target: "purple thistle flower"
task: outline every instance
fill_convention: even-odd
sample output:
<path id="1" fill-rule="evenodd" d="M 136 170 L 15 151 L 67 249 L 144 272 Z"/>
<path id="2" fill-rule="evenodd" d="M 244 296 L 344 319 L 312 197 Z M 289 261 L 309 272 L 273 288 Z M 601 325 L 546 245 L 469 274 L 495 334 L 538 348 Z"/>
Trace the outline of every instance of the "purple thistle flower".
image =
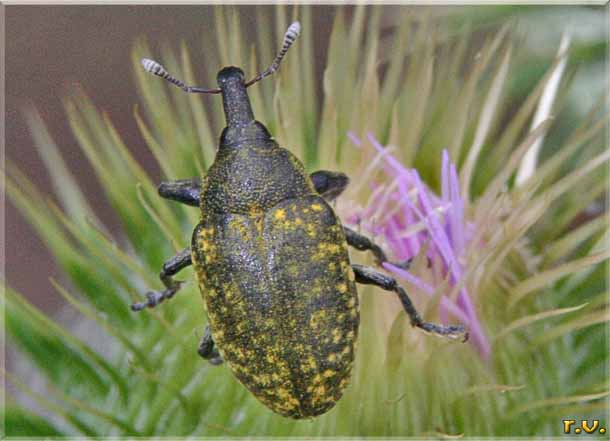
<path id="1" fill-rule="evenodd" d="M 347 217 L 347 222 L 357 225 L 375 236 L 381 236 L 396 259 L 403 260 L 413 258 L 425 250 L 432 276 L 433 285 L 416 275 L 388 263 L 382 264 L 386 269 L 424 293 L 432 296 L 444 282 L 452 289 L 457 288 L 457 297 L 454 301 L 444 294 L 441 298 L 439 314 L 443 322 L 447 322 L 449 315 L 469 328 L 471 342 L 478 350 L 482 358 L 487 359 L 490 353 L 490 344 L 483 330 L 464 280 L 465 271 L 464 262 L 466 250 L 475 228 L 464 219 L 464 203 L 461 196 L 456 167 L 450 160 L 448 152 L 444 149 L 442 159 L 441 182 L 442 191 L 440 197 L 433 193 L 421 180 L 416 169 L 407 169 L 393 156 L 369 133 L 367 139 L 382 158 L 382 167 L 389 180 L 389 184 L 369 183 L 374 195 L 365 208 L 352 211 Z M 357 148 L 362 148 L 363 142 L 352 133 L 347 135 Z"/>

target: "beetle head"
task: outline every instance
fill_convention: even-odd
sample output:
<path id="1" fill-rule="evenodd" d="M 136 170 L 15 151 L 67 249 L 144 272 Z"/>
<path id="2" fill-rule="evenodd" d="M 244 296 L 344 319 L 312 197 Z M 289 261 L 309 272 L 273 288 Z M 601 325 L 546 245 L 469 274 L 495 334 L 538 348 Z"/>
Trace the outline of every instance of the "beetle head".
<path id="1" fill-rule="evenodd" d="M 240 84 L 244 83 L 245 76 L 243 71 L 238 67 L 232 66 L 228 66 L 220 70 L 217 75 L 217 81 L 219 88 L 223 89 L 224 88 L 229 87 L 230 84 Z"/>

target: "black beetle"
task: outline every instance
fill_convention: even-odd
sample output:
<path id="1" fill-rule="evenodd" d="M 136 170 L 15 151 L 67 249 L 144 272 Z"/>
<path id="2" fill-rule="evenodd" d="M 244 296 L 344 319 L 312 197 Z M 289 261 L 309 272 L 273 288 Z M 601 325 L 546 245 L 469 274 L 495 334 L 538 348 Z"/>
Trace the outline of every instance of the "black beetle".
<path id="1" fill-rule="evenodd" d="M 349 381 L 359 323 L 358 296 L 355 283 L 372 284 L 397 294 L 413 325 L 429 332 L 455 338 L 467 336 L 462 326 L 445 326 L 423 322 L 405 291 L 393 278 L 370 267 L 350 263 L 347 246 L 372 251 L 378 262 L 387 261 L 382 249 L 367 238 L 342 225 L 328 202 L 340 194 L 349 181 L 343 173 L 319 171 L 309 175 L 296 157 L 276 143 L 263 124 L 254 119 L 246 88 L 277 70 L 283 57 L 300 32 L 300 25 L 296 21 L 287 30 L 281 50 L 270 67 L 247 83 L 242 70 L 236 67 L 225 67 L 217 75 L 219 89 L 205 89 L 188 86 L 170 75 L 160 64 L 148 59 L 141 60 L 145 69 L 192 93 L 221 93 L 227 125 L 222 133 L 216 158 L 205 177 L 162 183 L 158 193 L 163 197 L 201 208 L 201 220 L 194 230 L 191 246 L 170 259 L 163 266 L 160 277 L 166 287 L 164 291 L 147 293 L 147 301 L 131 305 L 134 311 L 155 306 L 174 295 L 181 285 L 171 277 L 184 268 L 193 264 L 209 319 L 199 350 L 200 355 L 215 365 L 226 361 L 237 378 L 264 404 L 281 415 L 294 418 L 310 418 L 326 412 L 336 404 Z"/>

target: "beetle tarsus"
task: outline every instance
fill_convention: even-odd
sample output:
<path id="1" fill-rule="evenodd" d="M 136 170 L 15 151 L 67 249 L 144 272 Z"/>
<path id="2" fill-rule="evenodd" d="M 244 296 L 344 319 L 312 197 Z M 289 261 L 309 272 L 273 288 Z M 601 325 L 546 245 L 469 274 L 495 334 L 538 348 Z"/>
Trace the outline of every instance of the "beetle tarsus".
<path id="1" fill-rule="evenodd" d="M 460 339 L 465 342 L 468 338 L 468 333 L 463 325 L 443 325 L 425 322 L 415 308 L 406 292 L 393 277 L 388 276 L 378 271 L 373 268 L 353 263 L 352 267 L 354 271 L 356 283 L 375 285 L 387 291 L 392 291 L 397 294 L 402 304 L 403 308 L 408 315 L 412 326 L 417 327 L 429 333 L 453 339 Z"/>
<path id="2" fill-rule="evenodd" d="M 150 291 L 146 293 L 147 302 L 135 303 L 130 306 L 133 311 L 140 311 L 146 308 L 153 308 L 157 306 L 164 301 L 169 299 L 173 297 L 180 288 L 183 282 L 174 281 L 174 286 L 163 291 Z"/>
<path id="3" fill-rule="evenodd" d="M 392 265 L 404 270 L 409 270 L 411 266 L 413 259 L 414 258 L 410 258 L 405 260 L 397 262 L 387 262 L 391 264 L 393 264 Z"/>
<path id="4" fill-rule="evenodd" d="M 140 311 L 146 308 L 153 308 L 165 300 L 169 299 L 174 296 L 181 287 L 184 282 L 174 280 L 172 277 L 184 268 L 192 264 L 190 247 L 187 247 L 164 263 L 160 274 L 160 278 L 166 288 L 164 291 L 150 291 L 146 293 L 147 302 L 135 303 L 130 306 L 133 311 Z"/>

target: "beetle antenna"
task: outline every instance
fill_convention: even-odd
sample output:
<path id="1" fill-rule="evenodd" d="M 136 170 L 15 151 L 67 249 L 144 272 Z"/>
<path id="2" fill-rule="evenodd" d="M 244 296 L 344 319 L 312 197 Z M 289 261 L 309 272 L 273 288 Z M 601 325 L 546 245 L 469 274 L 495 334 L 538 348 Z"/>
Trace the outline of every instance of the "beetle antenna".
<path id="1" fill-rule="evenodd" d="M 207 93 L 216 94 L 222 91 L 219 89 L 207 89 L 198 87 L 188 86 L 182 81 L 174 77 L 168 73 L 162 65 L 155 61 L 144 57 L 141 61 L 142 66 L 146 71 L 150 73 L 158 76 L 166 80 L 180 88 L 185 92 L 190 93 Z"/>
<path id="2" fill-rule="evenodd" d="M 268 76 L 272 74 L 278 70 L 281 62 L 288 50 L 300 34 L 301 28 L 299 21 L 294 21 L 288 28 L 284 36 L 282 47 L 280 51 L 272 63 L 264 72 L 260 73 L 254 78 L 244 85 L 248 87 Z"/>

